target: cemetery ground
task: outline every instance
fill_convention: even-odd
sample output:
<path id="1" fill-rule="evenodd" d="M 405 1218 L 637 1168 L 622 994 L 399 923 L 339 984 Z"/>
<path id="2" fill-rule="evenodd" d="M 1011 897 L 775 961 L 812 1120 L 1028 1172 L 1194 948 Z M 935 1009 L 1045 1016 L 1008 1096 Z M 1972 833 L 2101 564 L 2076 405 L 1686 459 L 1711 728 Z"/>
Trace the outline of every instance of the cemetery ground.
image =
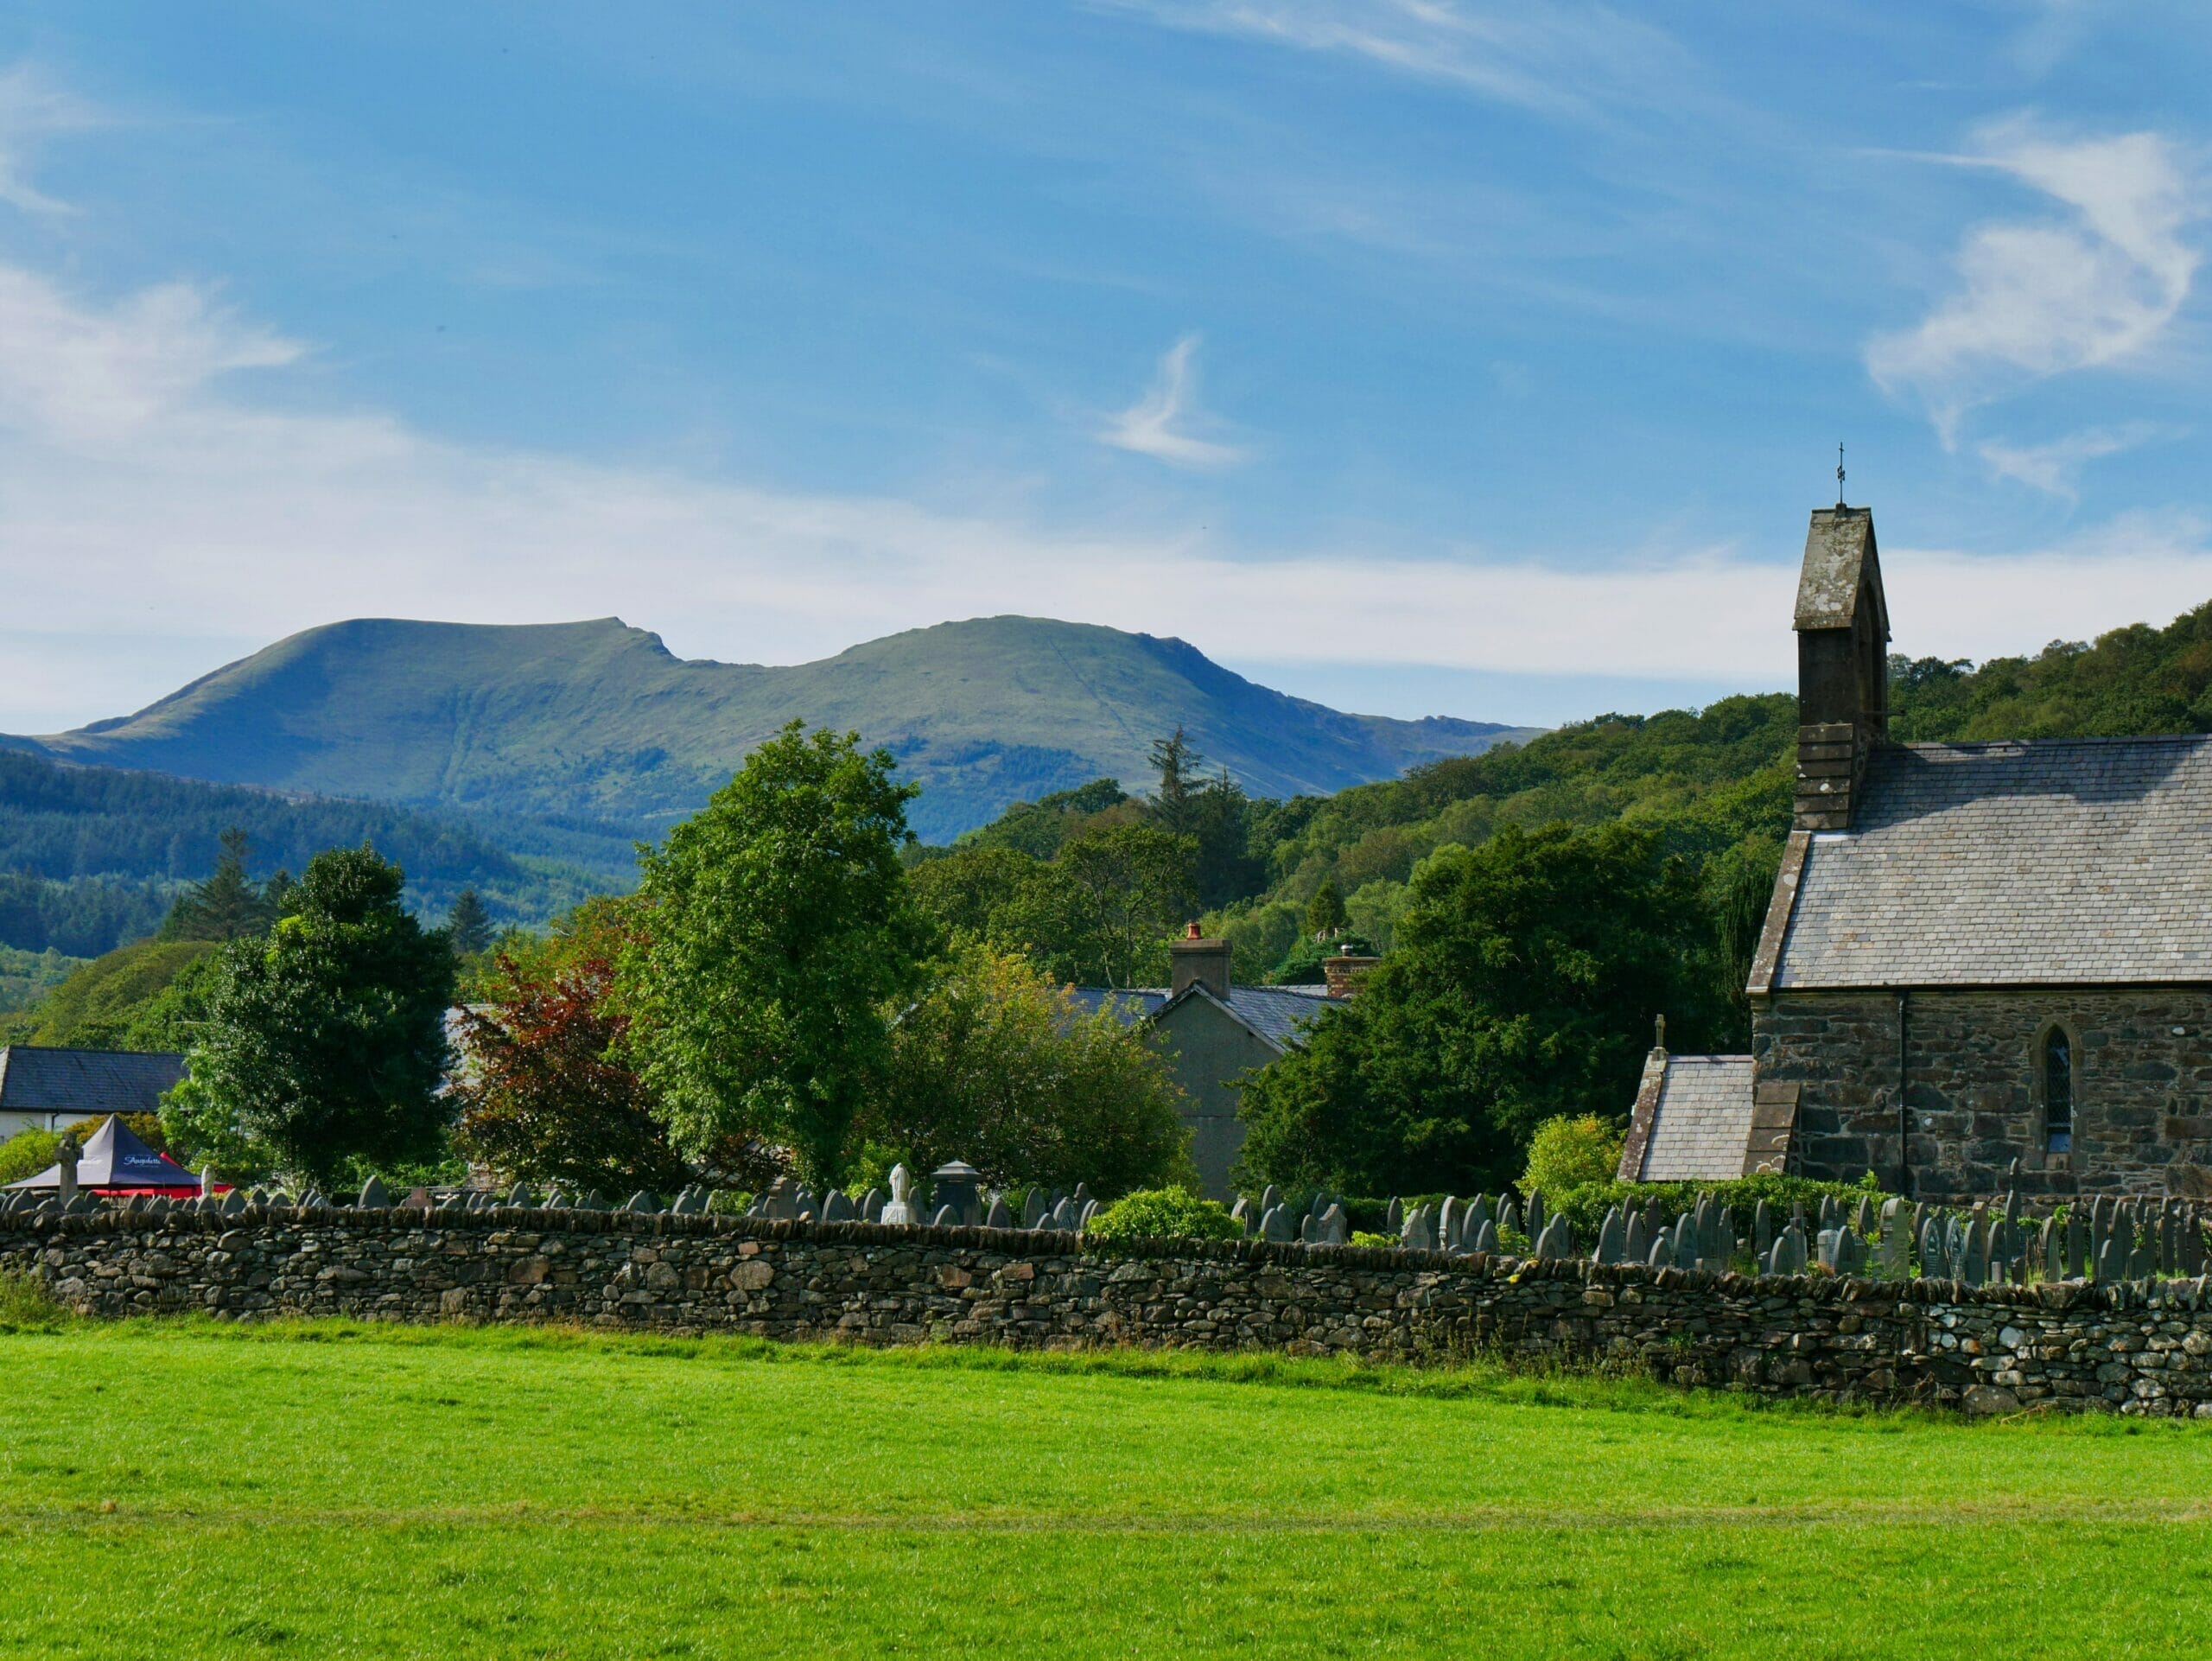
<path id="1" fill-rule="evenodd" d="M 1191 1655 L 1836 1656 L 2196 1652 L 2212 1581 L 2212 1425 L 2097 1418 L 1996 1421 L 1774 1404 L 1593 1375 L 1516 1373 L 1486 1363 L 1419 1370 L 1258 1356 L 1032 1355 L 938 1347 L 889 1352 L 551 1331 L 47 1319 L 0 1327 L 0 1656 L 134 1656 Z"/>

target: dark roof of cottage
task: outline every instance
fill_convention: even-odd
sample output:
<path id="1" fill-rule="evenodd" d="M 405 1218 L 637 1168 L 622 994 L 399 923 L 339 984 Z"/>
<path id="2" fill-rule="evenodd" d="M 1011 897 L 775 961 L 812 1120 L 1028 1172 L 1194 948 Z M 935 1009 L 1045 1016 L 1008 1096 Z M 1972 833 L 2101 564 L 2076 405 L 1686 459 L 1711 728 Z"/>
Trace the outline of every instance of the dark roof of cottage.
<path id="1" fill-rule="evenodd" d="M 1743 1176 L 1753 1106 L 1753 1060 L 1749 1055 L 1669 1055 L 1664 1058 L 1665 1072 L 1637 1181 L 1682 1181 L 1733 1180 Z"/>
<path id="2" fill-rule="evenodd" d="M 1884 747 L 1873 754 L 1851 830 L 1812 834 L 1772 983 L 1775 989 L 1957 985 L 2132 983 L 2212 981 L 2212 735 Z"/>
<path id="3" fill-rule="evenodd" d="M 1796 601 L 1794 627 L 1798 631 L 1849 628 L 1853 627 L 1862 593 L 1868 595 L 1878 608 L 1883 604 L 1878 580 L 1870 586 L 1861 580 L 1869 570 L 1879 572 L 1871 509 L 1840 507 L 1815 510 L 1811 516 Z M 1889 638 L 1887 615 L 1877 615 L 1873 620 L 1884 639 Z"/>
<path id="4" fill-rule="evenodd" d="M 184 1056 L 173 1053 L 131 1053 L 15 1045 L 0 1048 L 0 1110 L 89 1116 L 99 1113 L 152 1112 L 157 1110 L 159 1098 L 184 1076 Z"/>
<path id="5" fill-rule="evenodd" d="M 1288 1047 L 1297 1038 L 1297 1025 L 1330 1005 L 1325 986 L 1262 986 L 1233 985 L 1226 1000 L 1205 993 L 1211 1001 L 1226 1008 L 1256 1034 L 1280 1047 Z M 1089 1014 L 1108 1007 L 1127 1025 L 1159 1016 L 1173 1001 L 1163 988 L 1116 990 L 1078 986 L 1072 989 L 1077 1004 Z M 1205 988 L 1195 986 L 1185 993 L 1185 998 Z"/>

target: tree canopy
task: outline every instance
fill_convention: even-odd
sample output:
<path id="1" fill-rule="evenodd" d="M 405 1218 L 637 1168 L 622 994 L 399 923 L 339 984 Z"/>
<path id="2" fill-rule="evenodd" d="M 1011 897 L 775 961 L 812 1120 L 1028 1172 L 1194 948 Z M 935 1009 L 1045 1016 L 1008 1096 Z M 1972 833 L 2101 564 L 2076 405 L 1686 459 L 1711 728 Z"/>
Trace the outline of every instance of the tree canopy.
<path id="1" fill-rule="evenodd" d="M 1584 832 L 1557 825 L 1527 833 L 1509 825 L 1478 849 L 1445 849 L 1416 870 L 1396 949 L 1367 980 L 1357 997 L 1316 1022 L 1305 1046 L 1248 1079 L 1243 1095 L 1246 1175 L 1287 1187 L 1325 1185 L 1359 1194 L 1461 1190 L 1507 1183 L 1521 1174 L 1521 1149 L 1539 1123 L 1557 1115 L 1596 1112 L 1616 1118 L 1631 1098 L 1655 1014 L 1664 1013 L 1691 1045 L 1726 1021 L 1713 992 L 1713 939 L 1686 862 L 1667 856 L 1651 835 L 1617 825 Z"/>
<path id="2" fill-rule="evenodd" d="M 365 847 L 317 853 L 286 897 L 286 913 L 265 938 L 235 941 L 222 949 L 205 1024 L 189 1054 L 189 1076 L 164 1104 L 163 1123 L 175 1142 L 237 1171 L 266 1162 L 329 1184 L 355 1159 L 389 1163 L 436 1156 L 449 1115 L 438 1093 L 448 1060 L 443 1019 L 454 982 L 451 954 L 443 937 L 425 932 L 402 906 L 403 872 Z"/>
<path id="3" fill-rule="evenodd" d="M 912 898 L 899 857 L 912 786 L 893 782 L 888 751 L 861 749 L 857 735 L 807 731 L 797 722 L 750 754 L 741 771 L 702 809 L 641 858 L 644 937 L 623 956 L 617 981 L 632 1023 L 627 1042 L 682 1153 L 696 1155 L 734 1135 L 788 1145 L 817 1181 L 836 1181 L 846 1156 L 848 1132 L 886 1058 L 883 1005 L 918 991 L 942 933 Z"/>
<path id="4" fill-rule="evenodd" d="M 994 1185 L 1034 1184 L 1070 1188 L 1083 1181 L 1103 1198 L 1164 1182 L 1196 1181 L 1178 1108 L 1181 1095 L 1159 1052 L 1139 1033 L 1103 1011 L 1087 1014 L 1024 958 L 969 941 L 955 951 L 924 995 L 897 1015 L 883 1080 L 855 1125 L 855 1136 L 924 1172 L 956 1156 L 974 1164 Z"/>

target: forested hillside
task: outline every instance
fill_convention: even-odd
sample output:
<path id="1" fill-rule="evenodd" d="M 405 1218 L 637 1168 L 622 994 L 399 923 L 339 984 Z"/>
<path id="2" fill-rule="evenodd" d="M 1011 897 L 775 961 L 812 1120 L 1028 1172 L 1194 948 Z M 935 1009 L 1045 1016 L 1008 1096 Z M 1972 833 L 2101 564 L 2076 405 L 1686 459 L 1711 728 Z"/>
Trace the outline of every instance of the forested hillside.
<path id="1" fill-rule="evenodd" d="M 28 754 L 0 751 L 0 946 L 87 958 L 155 931 L 183 885 L 206 876 L 216 865 L 220 835 L 232 825 L 245 829 L 251 845 L 251 875 L 264 879 L 281 869 L 297 873 L 320 849 L 370 843 L 407 870 L 410 903 L 441 915 L 462 888 L 474 886 L 501 921 L 542 922 L 594 889 L 613 885 L 547 860 L 517 856 L 472 830 L 399 808 L 367 801 L 289 799 L 263 790 L 219 786 L 113 768 L 62 766 Z"/>
<path id="2" fill-rule="evenodd" d="M 1193 884 L 1208 926 L 1236 942 L 1239 977 L 1258 980 L 1294 951 L 1316 895 L 1327 888 L 1350 930 L 1381 949 L 1389 947 L 1414 866 L 1440 846 L 1481 843 L 1502 825 L 1630 824 L 1656 832 L 1664 850 L 1709 868 L 1715 906 L 1748 906 L 1789 823 L 1796 711 L 1794 696 L 1778 693 L 1724 698 L 1700 711 L 1608 715 L 1474 755 L 1421 764 L 1398 780 L 1281 800 L 1207 798 L 1188 824 L 1199 840 Z M 2088 643 L 2055 642 L 2032 656 L 1994 659 L 1978 666 L 1962 661 L 1892 659 L 1892 735 L 1906 741 L 2212 731 L 2212 604 L 2159 627 L 2133 625 Z M 1065 841 L 1142 817 L 1142 806 L 1106 782 L 1020 805 L 959 842 L 961 850 L 999 850 L 1049 861 Z"/>

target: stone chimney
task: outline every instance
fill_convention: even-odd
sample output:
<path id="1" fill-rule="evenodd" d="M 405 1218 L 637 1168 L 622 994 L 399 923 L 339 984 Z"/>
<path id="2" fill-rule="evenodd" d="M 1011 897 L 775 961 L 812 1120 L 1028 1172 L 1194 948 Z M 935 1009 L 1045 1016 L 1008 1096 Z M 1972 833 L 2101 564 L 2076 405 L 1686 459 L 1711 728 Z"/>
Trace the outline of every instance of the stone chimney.
<path id="1" fill-rule="evenodd" d="M 1847 830 L 1871 753 L 1887 741 L 1887 648 L 1890 633 L 1871 511 L 1839 505 L 1812 512 L 1795 614 L 1800 659 L 1800 719 L 1793 830 Z"/>
<path id="2" fill-rule="evenodd" d="M 1201 984 L 1218 999 L 1228 1000 L 1231 982 L 1231 946 L 1225 939 L 1202 938 L 1198 923 L 1190 924 L 1184 939 L 1170 941 L 1171 973 L 1170 996 L 1179 996 L 1193 984 Z"/>
<path id="3" fill-rule="evenodd" d="M 1353 996 L 1366 976 L 1381 960 L 1377 958 L 1356 954 L 1348 945 L 1337 952 L 1324 958 L 1321 964 L 1329 997 L 1332 999 L 1348 999 Z"/>

